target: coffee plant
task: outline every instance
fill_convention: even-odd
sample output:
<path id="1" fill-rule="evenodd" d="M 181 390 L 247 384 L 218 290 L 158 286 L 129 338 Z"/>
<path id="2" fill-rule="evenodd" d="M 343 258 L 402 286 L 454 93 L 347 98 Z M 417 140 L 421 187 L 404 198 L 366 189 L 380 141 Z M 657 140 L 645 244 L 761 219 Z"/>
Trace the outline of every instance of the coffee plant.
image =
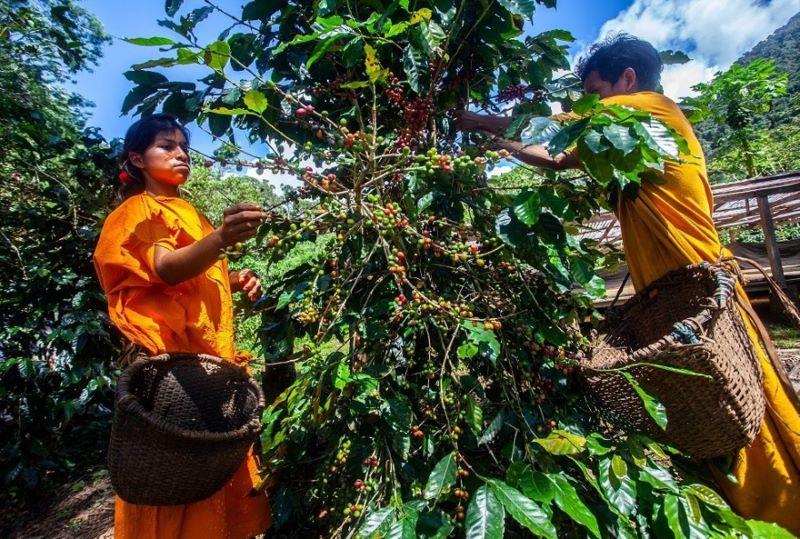
<path id="1" fill-rule="evenodd" d="M 275 207 L 247 253 L 275 264 L 320 237 L 314 255 L 283 275 L 259 303 L 263 352 L 268 366 L 295 365 L 297 379 L 266 409 L 261 448 L 273 479 L 274 536 L 321 537 L 592 537 L 769 535 L 775 528 L 739 519 L 712 489 L 701 482 L 702 471 L 671 449 L 639 435 L 612 430 L 586 398 L 575 374 L 595 315 L 591 303 L 606 290 L 595 270 L 607 253 L 601 246 L 578 238 L 579 224 L 605 203 L 606 193 L 620 190 L 635 197 L 635 186 L 676 156 L 680 142 L 646 114 L 603 104 L 593 97 L 580 98 L 574 77 L 555 74 L 567 68 L 568 32 L 522 33 L 537 8 L 554 7 L 555 1 L 509 0 L 253 0 L 236 13 L 211 1 L 180 16 L 183 1 L 169 0 L 164 22 L 178 37 L 131 38 L 132 43 L 162 47 L 162 57 L 137 66 L 125 75 L 135 83 L 125 107 L 145 115 L 161 107 L 219 138 L 221 144 L 241 151 L 225 163 L 296 175 L 304 184 Z M 455 132 L 449 111 L 466 106 L 518 115 L 507 134 L 531 143 L 548 143 L 553 154 L 574 147 L 586 164 L 586 175 L 549 176 L 539 185 L 511 195 L 486 181 L 491 167 L 513 155 L 492 150 L 491 141 Z M 198 82 L 175 82 L 150 68 L 195 64 L 207 65 L 210 73 Z M 212 14 L 230 23 L 214 43 L 198 43 L 194 27 Z M 564 128 L 547 119 L 553 101 L 583 117 Z M 661 405 L 642 393 L 651 414 L 666 422 Z"/>

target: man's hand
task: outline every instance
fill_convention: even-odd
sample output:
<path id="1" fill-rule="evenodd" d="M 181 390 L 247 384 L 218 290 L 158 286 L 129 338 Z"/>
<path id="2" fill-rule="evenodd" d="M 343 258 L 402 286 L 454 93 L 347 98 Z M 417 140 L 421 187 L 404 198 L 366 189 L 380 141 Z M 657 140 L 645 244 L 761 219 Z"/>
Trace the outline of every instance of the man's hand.
<path id="1" fill-rule="evenodd" d="M 255 236 L 259 226 L 268 216 L 259 205 L 252 203 L 240 203 L 224 210 L 223 217 L 223 221 L 217 231 L 225 246 L 230 246 L 239 242 L 243 242 Z"/>
<path id="2" fill-rule="evenodd" d="M 232 272 L 230 276 L 231 278 L 231 288 L 233 292 L 241 291 L 247 294 L 248 299 L 252 302 L 257 301 L 262 295 L 262 291 L 260 279 L 249 269 L 244 269 L 237 272 Z"/>
<path id="3" fill-rule="evenodd" d="M 477 131 L 481 130 L 485 127 L 482 122 L 484 116 L 479 114 L 462 109 L 454 111 L 453 118 L 454 122 L 457 128 L 462 131 Z"/>
<path id="4" fill-rule="evenodd" d="M 504 132 L 512 122 L 512 118 L 508 117 L 487 115 L 483 115 L 461 109 L 453 112 L 453 118 L 456 128 L 462 131 L 485 131 L 494 135 L 498 135 Z"/>

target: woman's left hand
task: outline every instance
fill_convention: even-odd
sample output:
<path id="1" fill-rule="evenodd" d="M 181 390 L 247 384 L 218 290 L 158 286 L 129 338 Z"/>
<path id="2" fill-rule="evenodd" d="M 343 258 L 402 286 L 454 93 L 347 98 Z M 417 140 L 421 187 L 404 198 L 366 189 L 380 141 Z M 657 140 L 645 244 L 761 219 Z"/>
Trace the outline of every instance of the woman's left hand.
<path id="1" fill-rule="evenodd" d="M 248 299 L 252 302 L 257 301 L 262 295 L 262 291 L 260 279 L 249 269 L 244 269 L 234 273 L 231 279 L 234 291 L 241 291 L 247 294 Z"/>

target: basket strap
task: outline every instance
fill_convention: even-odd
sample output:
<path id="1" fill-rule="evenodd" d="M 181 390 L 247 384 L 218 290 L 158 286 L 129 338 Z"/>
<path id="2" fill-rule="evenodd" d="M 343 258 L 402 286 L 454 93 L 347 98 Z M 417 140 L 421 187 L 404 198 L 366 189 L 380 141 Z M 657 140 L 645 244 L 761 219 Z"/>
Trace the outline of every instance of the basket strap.
<path id="1" fill-rule="evenodd" d="M 733 258 L 738 262 L 743 262 L 754 268 L 762 274 L 767 282 L 772 292 L 779 302 L 783 310 L 785 315 L 793 324 L 796 328 L 800 328 L 800 313 L 794 303 L 762 266 L 755 261 L 751 259 L 737 256 Z"/>
<path id="2" fill-rule="evenodd" d="M 132 364 L 139 359 L 145 358 L 149 355 L 143 347 L 132 342 L 133 341 L 128 341 L 127 345 L 124 348 L 122 353 L 117 361 L 117 368 L 124 368 Z"/>
<path id="3" fill-rule="evenodd" d="M 630 272 L 627 272 L 625 277 L 616 294 L 612 302 L 609 307 L 610 310 L 615 306 L 619 299 L 630 277 Z"/>
<path id="4" fill-rule="evenodd" d="M 755 327 L 769 359 L 788 396 L 798 411 L 800 411 L 800 396 L 794 388 L 792 383 L 780 359 L 778 352 L 763 323 L 747 300 L 741 296 L 741 293 L 737 287 L 737 302 L 747 313 L 748 317 Z"/>

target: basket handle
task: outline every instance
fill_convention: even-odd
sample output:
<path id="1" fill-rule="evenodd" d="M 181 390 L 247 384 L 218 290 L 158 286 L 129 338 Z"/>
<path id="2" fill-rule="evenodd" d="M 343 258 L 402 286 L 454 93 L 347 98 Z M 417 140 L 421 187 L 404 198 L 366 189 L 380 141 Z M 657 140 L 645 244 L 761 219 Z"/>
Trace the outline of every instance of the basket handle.
<path id="1" fill-rule="evenodd" d="M 762 266 L 752 259 L 737 256 L 732 259 L 740 263 L 744 263 L 752 267 L 761 273 L 765 279 L 774 295 L 778 300 L 783 310 L 785 315 L 792 323 L 796 328 L 800 328 L 800 312 L 794 303 Z"/>
<path id="2" fill-rule="evenodd" d="M 672 332 L 658 343 L 664 344 L 671 343 L 699 344 L 699 335 L 704 332 L 703 328 L 714 318 L 716 314 L 727 306 L 735 289 L 736 279 L 729 271 L 718 265 L 717 266 L 704 262 L 699 266 L 709 270 L 716 281 L 716 286 L 713 293 L 713 304 L 704 309 L 694 316 L 682 320 L 674 324 Z"/>

